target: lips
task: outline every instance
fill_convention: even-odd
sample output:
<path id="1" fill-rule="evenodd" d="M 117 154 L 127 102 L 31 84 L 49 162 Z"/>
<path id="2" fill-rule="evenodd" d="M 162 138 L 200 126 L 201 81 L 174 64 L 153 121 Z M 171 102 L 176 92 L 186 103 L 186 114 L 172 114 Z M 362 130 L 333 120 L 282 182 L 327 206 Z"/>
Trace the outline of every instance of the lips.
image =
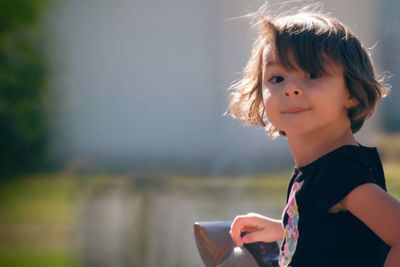
<path id="1" fill-rule="evenodd" d="M 292 114 L 294 114 L 304 112 L 309 110 L 310 109 L 299 107 L 293 107 L 289 108 L 283 111 L 283 113 Z"/>

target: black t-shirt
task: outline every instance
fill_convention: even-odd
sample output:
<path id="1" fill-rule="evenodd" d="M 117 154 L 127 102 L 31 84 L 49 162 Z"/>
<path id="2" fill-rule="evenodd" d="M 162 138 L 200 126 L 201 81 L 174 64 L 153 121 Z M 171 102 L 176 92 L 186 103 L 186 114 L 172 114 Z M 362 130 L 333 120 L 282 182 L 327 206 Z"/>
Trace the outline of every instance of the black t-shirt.
<path id="1" fill-rule="evenodd" d="M 381 162 L 376 149 L 362 146 L 345 145 L 325 155 L 308 165 L 295 169 L 288 187 L 287 203 L 283 213 L 283 222 L 285 229 L 285 235 L 281 249 L 280 266 L 303 267 L 383 267 L 389 248 L 381 239 L 360 220 L 347 211 L 340 211 L 336 213 L 329 212 L 331 208 L 338 203 L 355 188 L 363 184 L 370 183 L 376 184 L 386 191 L 385 180 Z"/>

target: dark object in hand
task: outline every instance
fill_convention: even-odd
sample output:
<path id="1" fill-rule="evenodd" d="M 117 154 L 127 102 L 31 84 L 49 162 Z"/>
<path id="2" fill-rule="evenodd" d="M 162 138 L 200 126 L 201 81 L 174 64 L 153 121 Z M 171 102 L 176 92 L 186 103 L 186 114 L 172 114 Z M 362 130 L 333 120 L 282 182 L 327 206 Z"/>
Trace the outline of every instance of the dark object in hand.
<path id="1" fill-rule="evenodd" d="M 206 267 L 260 267 L 278 267 L 279 253 L 279 247 L 277 242 L 267 243 L 261 242 L 257 242 L 249 244 L 245 244 L 244 247 L 236 247 L 231 238 L 229 233 L 231 222 L 227 221 L 212 221 L 210 222 L 196 222 L 194 225 L 194 231 L 196 243 L 201 257 Z"/>

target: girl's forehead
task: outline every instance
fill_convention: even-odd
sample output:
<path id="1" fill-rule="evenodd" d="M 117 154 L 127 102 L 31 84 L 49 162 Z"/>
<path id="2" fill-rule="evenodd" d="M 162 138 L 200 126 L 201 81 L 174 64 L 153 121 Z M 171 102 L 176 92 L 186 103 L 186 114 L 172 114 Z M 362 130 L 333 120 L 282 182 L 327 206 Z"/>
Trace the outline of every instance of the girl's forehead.
<path id="1" fill-rule="evenodd" d="M 275 47 L 271 44 L 269 43 L 264 46 L 262 53 L 262 57 L 263 65 L 270 64 L 269 62 L 276 62 L 277 60 L 277 55 Z"/>
<path id="2" fill-rule="evenodd" d="M 270 67 L 275 65 L 282 66 L 282 62 L 278 56 L 278 52 L 274 45 L 273 46 L 270 42 L 264 46 L 262 53 L 262 56 L 263 68 Z M 290 51 L 286 51 L 287 55 L 287 59 L 289 60 L 290 64 L 293 69 L 300 69 L 300 68 L 295 59 L 294 54 Z"/>

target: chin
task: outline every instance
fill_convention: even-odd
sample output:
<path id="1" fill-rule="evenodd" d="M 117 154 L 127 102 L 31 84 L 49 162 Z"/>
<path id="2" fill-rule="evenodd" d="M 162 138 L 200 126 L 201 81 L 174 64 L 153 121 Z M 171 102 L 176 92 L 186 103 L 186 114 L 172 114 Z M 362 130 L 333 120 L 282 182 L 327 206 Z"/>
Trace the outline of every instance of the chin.
<path id="1" fill-rule="evenodd" d="M 281 131 L 284 131 L 286 134 L 286 136 L 292 136 L 301 135 L 310 134 L 310 131 L 308 131 L 305 129 L 295 128 L 289 127 L 284 130 Z"/>

